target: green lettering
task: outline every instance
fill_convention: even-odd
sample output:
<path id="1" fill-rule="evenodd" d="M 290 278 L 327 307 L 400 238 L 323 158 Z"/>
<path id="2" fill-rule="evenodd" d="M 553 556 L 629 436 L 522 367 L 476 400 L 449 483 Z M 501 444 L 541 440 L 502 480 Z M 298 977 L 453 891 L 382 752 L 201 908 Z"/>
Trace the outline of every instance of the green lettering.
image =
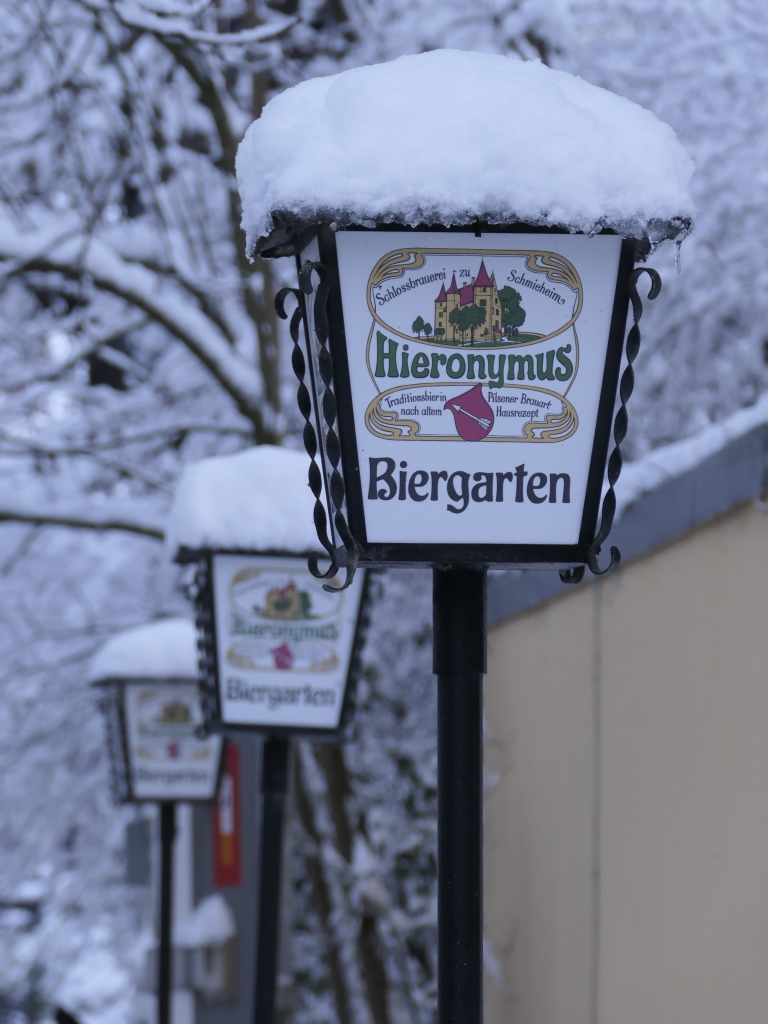
<path id="1" fill-rule="evenodd" d="M 557 358 L 564 369 L 559 368 L 555 370 L 555 375 L 558 380 L 565 381 L 571 377 L 573 372 L 573 364 L 566 354 L 571 351 L 571 345 L 569 345 L 557 349 Z"/>
<path id="2" fill-rule="evenodd" d="M 439 376 L 438 365 L 441 364 L 445 365 L 446 361 L 446 355 L 433 353 L 432 356 L 432 361 L 431 378 L 438 378 Z"/>
<path id="3" fill-rule="evenodd" d="M 413 359 L 411 365 L 411 371 L 414 378 L 423 378 L 428 376 L 429 370 L 429 360 L 426 354 L 420 351 Z"/>
<path id="4" fill-rule="evenodd" d="M 485 360 L 484 356 L 472 354 L 468 356 L 468 364 L 467 373 L 468 379 L 473 380 L 475 379 L 474 368 L 477 364 L 479 368 L 478 375 L 480 379 L 486 379 Z"/>
<path id="5" fill-rule="evenodd" d="M 511 380 L 515 379 L 515 366 L 517 365 L 519 369 L 517 380 L 525 380 L 526 369 L 529 380 L 535 380 L 534 362 L 532 355 L 508 355 L 508 379 Z"/>
<path id="6" fill-rule="evenodd" d="M 384 362 L 387 361 L 388 367 L 387 376 L 394 378 L 399 377 L 397 366 L 397 354 L 398 344 L 395 340 L 388 339 L 381 332 L 377 331 L 377 360 L 375 376 L 380 377 L 385 376 Z M 387 348 L 384 348 L 386 342 Z"/>
<path id="7" fill-rule="evenodd" d="M 447 359 L 446 370 L 450 377 L 456 379 L 461 377 L 465 374 L 466 368 L 464 357 L 457 353 L 454 353 Z"/>
<path id="8" fill-rule="evenodd" d="M 556 380 L 553 371 L 555 353 L 553 349 L 545 353 L 538 353 L 536 357 L 537 376 L 539 380 Z M 546 369 L 544 365 L 544 359 L 546 355 Z"/>
<path id="9" fill-rule="evenodd" d="M 488 376 L 491 383 L 500 388 L 503 384 L 504 378 L 505 355 L 500 353 L 499 357 L 498 376 L 495 371 L 495 367 L 496 355 L 489 354 L 487 358 L 488 366 Z"/>
<path id="10" fill-rule="evenodd" d="M 400 373 L 401 377 L 409 377 L 408 360 L 408 346 L 406 343 L 403 347 L 403 350 L 401 358 L 401 369 Z"/>

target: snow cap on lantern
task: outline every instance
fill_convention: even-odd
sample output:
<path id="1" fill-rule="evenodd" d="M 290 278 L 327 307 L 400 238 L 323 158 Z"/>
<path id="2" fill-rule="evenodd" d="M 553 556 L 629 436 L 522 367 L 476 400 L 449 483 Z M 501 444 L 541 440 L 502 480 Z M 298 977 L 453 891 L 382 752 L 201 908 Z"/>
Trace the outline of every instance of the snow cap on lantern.
<path id="1" fill-rule="evenodd" d="M 88 681 L 93 683 L 114 679 L 197 679 L 198 671 L 195 627 L 190 618 L 169 618 L 126 630 L 116 634 L 103 645 L 93 658 L 88 675 Z"/>
<path id="2" fill-rule="evenodd" d="M 306 81 L 274 97 L 249 129 L 238 151 L 237 171 L 249 252 L 289 253 L 291 236 L 303 228 L 319 222 L 370 227 L 383 223 L 411 226 L 524 223 L 592 233 L 608 228 L 626 237 L 648 237 L 654 243 L 687 235 L 695 209 L 688 189 L 694 166 L 672 129 L 640 105 L 540 63 L 480 53 L 438 50 Z"/>
<path id="3" fill-rule="evenodd" d="M 263 444 L 232 455 L 207 458 L 185 468 L 180 480 L 168 523 L 167 542 L 172 553 L 208 551 L 273 551 L 307 553 L 317 546 L 313 515 L 314 500 L 307 484 L 307 453 Z"/>

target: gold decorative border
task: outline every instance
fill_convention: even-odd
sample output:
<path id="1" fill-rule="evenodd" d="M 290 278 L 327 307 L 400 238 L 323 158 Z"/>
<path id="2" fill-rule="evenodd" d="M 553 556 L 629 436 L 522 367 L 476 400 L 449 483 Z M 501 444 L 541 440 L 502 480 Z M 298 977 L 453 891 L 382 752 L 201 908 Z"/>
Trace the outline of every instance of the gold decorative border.
<path id="1" fill-rule="evenodd" d="M 442 342 L 420 338 L 397 331 L 379 317 L 372 301 L 372 288 L 387 281 L 402 277 L 405 271 L 421 269 L 425 263 L 426 255 L 519 256 L 527 257 L 526 266 L 532 273 L 544 273 L 549 281 L 566 285 L 576 292 L 578 297 L 575 311 L 569 321 L 556 331 L 527 342 L 494 343 L 492 349 L 520 348 L 550 340 L 574 325 L 583 307 L 583 289 L 580 277 L 576 269 L 568 259 L 560 254 L 544 250 L 513 250 L 416 247 L 389 251 L 379 259 L 372 270 L 368 280 L 366 297 L 369 310 L 375 321 L 386 331 L 406 340 L 442 348 L 457 348 Z M 491 347 L 478 343 L 476 347 L 485 351 Z"/>
<path id="2" fill-rule="evenodd" d="M 560 414 L 548 414 L 543 421 L 528 422 L 523 428 L 524 437 L 499 437 L 487 436 L 478 442 L 466 442 L 458 435 L 444 435 L 424 436 L 420 434 L 421 424 L 414 419 L 400 419 L 397 412 L 388 412 L 380 408 L 379 403 L 387 395 L 402 391 L 429 387 L 468 388 L 467 382 L 440 382 L 402 385 L 380 393 L 369 403 L 364 418 L 367 429 L 375 436 L 385 440 L 458 441 L 469 444 L 491 442 L 505 443 L 536 442 L 552 443 L 565 440 L 573 435 L 578 428 L 578 415 L 573 405 L 560 393 L 536 386 L 504 383 L 503 388 L 532 392 L 539 392 L 555 398 L 563 403 L 564 409 Z"/>

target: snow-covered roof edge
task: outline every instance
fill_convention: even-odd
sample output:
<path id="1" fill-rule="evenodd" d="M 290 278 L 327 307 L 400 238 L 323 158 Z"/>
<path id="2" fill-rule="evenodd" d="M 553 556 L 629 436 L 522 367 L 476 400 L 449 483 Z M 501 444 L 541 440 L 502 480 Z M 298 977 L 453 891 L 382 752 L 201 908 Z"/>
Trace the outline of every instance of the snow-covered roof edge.
<path id="1" fill-rule="evenodd" d="M 615 544 L 622 553 L 623 564 L 657 549 L 746 501 L 761 498 L 765 490 L 765 449 L 768 442 L 768 396 L 766 392 L 755 405 L 741 410 L 694 436 L 657 449 L 633 463 L 626 464 L 616 487 L 617 513 L 614 528 L 604 547 L 605 560 L 610 546 Z M 489 623 L 497 622 L 528 610 L 549 599 L 569 593 L 556 572 L 541 570 L 492 573 L 489 579 Z"/>
<path id="2" fill-rule="evenodd" d="M 714 424 L 692 437 L 655 449 L 637 461 L 625 465 L 616 488 L 618 520 L 644 495 L 656 489 L 666 482 L 694 468 L 755 428 L 768 423 L 768 391 L 752 406 L 740 410 L 719 423 Z"/>

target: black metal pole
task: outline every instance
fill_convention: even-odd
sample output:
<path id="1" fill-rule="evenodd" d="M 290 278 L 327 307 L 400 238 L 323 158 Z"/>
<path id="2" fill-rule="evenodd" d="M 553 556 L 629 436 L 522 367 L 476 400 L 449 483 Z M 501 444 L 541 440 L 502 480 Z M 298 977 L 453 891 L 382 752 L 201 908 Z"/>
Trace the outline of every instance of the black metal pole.
<path id="1" fill-rule="evenodd" d="M 482 984 L 482 691 L 486 662 L 486 569 L 447 569 L 433 571 L 433 671 L 437 675 L 438 699 L 438 1024 L 482 1024 Z"/>
<path id="2" fill-rule="evenodd" d="M 162 802 L 160 806 L 160 844 L 161 852 L 160 875 L 160 905 L 158 963 L 158 1024 L 170 1024 L 170 1007 L 172 976 L 172 917 L 173 845 L 175 837 L 175 802 Z"/>
<path id="3" fill-rule="evenodd" d="M 262 794 L 260 886 L 259 894 L 255 1004 L 254 1024 L 272 1024 L 274 1017 L 278 962 L 281 871 L 285 798 L 287 786 L 290 741 L 286 738 L 269 737 L 264 741 L 261 790 Z"/>

